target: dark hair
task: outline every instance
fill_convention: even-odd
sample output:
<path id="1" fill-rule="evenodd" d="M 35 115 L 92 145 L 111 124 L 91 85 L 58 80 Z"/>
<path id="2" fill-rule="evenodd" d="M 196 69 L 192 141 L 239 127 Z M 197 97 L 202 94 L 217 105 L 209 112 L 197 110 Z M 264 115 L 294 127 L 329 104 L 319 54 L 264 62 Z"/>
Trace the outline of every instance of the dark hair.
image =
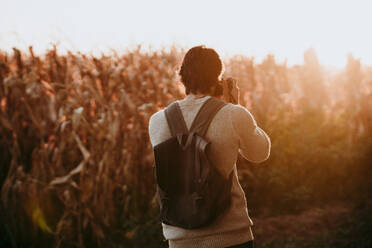
<path id="1" fill-rule="evenodd" d="M 223 65 L 221 60 L 219 56 L 215 50 L 210 48 L 206 48 L 203 44 L 202 46 L 196 46 L 188 50 L 189 51 L 185 54 L 179 74 L 181 76 L 181 80 L 184 85 L 186 89 L 186 94 L 193 93 L 215 94 L 211 90 L 216 88 L 212 86 L 219 86 L 219 78 L 221 74 L 223 69 Z"/>

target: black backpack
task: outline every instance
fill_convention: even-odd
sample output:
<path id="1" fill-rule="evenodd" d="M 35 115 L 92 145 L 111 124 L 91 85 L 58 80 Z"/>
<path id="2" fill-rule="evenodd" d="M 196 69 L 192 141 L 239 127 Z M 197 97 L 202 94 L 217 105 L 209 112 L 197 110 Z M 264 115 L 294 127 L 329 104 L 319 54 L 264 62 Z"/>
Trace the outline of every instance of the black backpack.
<path id="1" fill-rule="evenodd" d="M 225 104 L 224 102 L 211 96 L 202 106 L 198 112 L 191 126 L 190 130 L 188 130 L 181 111 L 177 102 L 174 102 L 165 109 L 165 114 L 172 136 L 171 138 L 159 144 L 154 147 L 155 163 L 155 175 L 157 183 L 157 197 L 160 207 L 160 219 L 163 223 L 188 229 L 193 229 L 205 226 L 209 224 L 225 211 L 230 206 L 231 198 L 231 189 L 233 172 L 231 172 L 227 180 L 211 163 L 211 161 L 208 157 L 208 146 L 210 143 L 204 137 L 211 122 L 215 115 Z"/>

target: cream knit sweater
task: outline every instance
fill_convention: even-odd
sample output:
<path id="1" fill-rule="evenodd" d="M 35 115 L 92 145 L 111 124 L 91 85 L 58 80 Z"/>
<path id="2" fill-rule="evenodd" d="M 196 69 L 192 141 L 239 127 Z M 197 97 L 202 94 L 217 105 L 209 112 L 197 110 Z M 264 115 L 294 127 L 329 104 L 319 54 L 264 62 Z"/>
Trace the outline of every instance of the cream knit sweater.
<path id="1" fill-rule="evenodd" d="M 233 169 L 234 171 L 234 177 L 231 191 L 232 199 L 230 208 L 221 216 L 216 219 L 211 225 L 202 228 L 190 230 L 168 225 L 162 223 L 164 237 L 169 241 L 169 247 L 174 248 L 221 248 L 246 242 L 253 239 L 251 228 L 253 224 L 248 214 L 245 195 L 238 180 L 236 165 L 238 152 L 248 160 L 254 162 L 261 162 L 267 159 L 270 153 L 270 140 L 264 131 L 257 126 L 253 117 L 247 109 L 239 105 L 234 105 L 230 103 L 226 105 L 217 113 L 212 121 L 206 134 L 206 139 L 211 140 L 210 151 L 210 158 L 214 164 L 226 178 Z M 172 137 L 170 132 L 163 109 L 151 116 L 149 124 L 149 133 L 152 147 Z M 209 96 L 198 98 L 191 94 L 182 100 L 178 101 L 183 115 L 188 128 L 190 128 L 191 124 L 203 102 L 209 98 Z"/>

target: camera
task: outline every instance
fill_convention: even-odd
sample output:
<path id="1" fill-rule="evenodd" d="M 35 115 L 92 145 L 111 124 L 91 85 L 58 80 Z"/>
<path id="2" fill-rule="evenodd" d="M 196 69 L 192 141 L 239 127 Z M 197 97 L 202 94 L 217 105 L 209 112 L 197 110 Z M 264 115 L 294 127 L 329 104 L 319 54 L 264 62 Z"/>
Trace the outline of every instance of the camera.
<path id="1" fill-rule="evenodd" d="M 225 79 L 224 78 L 221 80 L 222 86 L 223 95 L 226 101 L 227 101 L 234 104 L 238 104 L 238 100 L 239 94 L 238 92 L 239 90 L 237 86 L 236 80 L 230 77 Z"/>

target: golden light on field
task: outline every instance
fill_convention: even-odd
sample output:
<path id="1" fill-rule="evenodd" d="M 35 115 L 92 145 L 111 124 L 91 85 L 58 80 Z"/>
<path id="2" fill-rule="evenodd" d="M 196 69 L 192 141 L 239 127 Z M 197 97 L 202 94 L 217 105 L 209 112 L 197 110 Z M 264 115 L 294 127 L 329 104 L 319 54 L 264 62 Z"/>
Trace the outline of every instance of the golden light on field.
<path id="1" fill-rule="evenodd" d="M 348 52 L 362 59 L 363 64 L 372 64 L 372 55 L 370 47 L 372 40 L 369 30 L 369 25 L 372 21 L 372 17 L 369 12 L 372 6 L 368 1 L 261 1 L 141 1 L 109 1 L 87 0 L 48 1 L 38 0 L 33 1 L 20 0 L 16 1 L 7 1 L 2 4 L 2 13 L 0 17 L 0 48 L 9 50 L 14 46 L 26 48 L 31 43 L 37 52 L 51 47 L 51 43 L 58 43 L 59 49 L 74 50 L 97 53 L 110 51 L 110 49 L 124 49 L 132 47 L 139 43 L 156 48 L 174 43 L 187 48 L 200 43 L 216 48 L 222 55 L 243 54 L 256 57 L 259 61 L 269 53 L 275 54 L 276 58 L 282 61 L 287 58 L 288 64 L 303 63 L 303 51 L 311 47 L 315 48 L 322 64 L 336 66 L 345 66 Z"/>
<path id="2" fill-rule="evenodd" d="M 185 88 L 178 73 L 187 48 L 202 44 L 216 49 L 223 59 L 224 67 L 223 78 L 234 77 L 240 89 L 239 103 L 250 112 L 256 123 L 271 139 L 270 157 L 259 166 L 237 154 L 236 168 L 238 188 L 244 191 L 245 199 L 240 198 L 241 213 L 252 213 L 255 247 L 277 248 L 285 245 L 289 247 L 370 248 L 372 224 L 372 62 L 370 26 L 372 4 L 362 1 L 223 1 L 200 0 L 180 1 L 69 0 L 61 1 L 33 0 L 14 0 L 1 3 L 0 20 L 0 211 L 0 247 L 102 247 L 167 247 L 167 238 L 162 231 L 156 193 L 156 164 L 149 126 L 151 116 L 171 103 L 185 97 Z M 209 246 L 201 239 L 222 240 L 237 231 L 237 238 L 245 230 L 239 214 L 222 224 L 232 230 L 217 229 L 218 237 L 202 232 L 202 236 L 193 236 L 190 241 Z M 247 133 L 235 128 L 234 121 L 228 120 L 239 147 L 243 148 L 242 137 L 259 134 L 254 127 Z M 176 236 L 176 240 L 187 241 L 187 237 Z M 212 162 L 218 158 L 209 153 Z M 194 82 L 205 83 L 203 78 Z M 239 219 L 236 229 L 232 226 Z M 248 118 L 250 127 L 253 119 Z"/>

